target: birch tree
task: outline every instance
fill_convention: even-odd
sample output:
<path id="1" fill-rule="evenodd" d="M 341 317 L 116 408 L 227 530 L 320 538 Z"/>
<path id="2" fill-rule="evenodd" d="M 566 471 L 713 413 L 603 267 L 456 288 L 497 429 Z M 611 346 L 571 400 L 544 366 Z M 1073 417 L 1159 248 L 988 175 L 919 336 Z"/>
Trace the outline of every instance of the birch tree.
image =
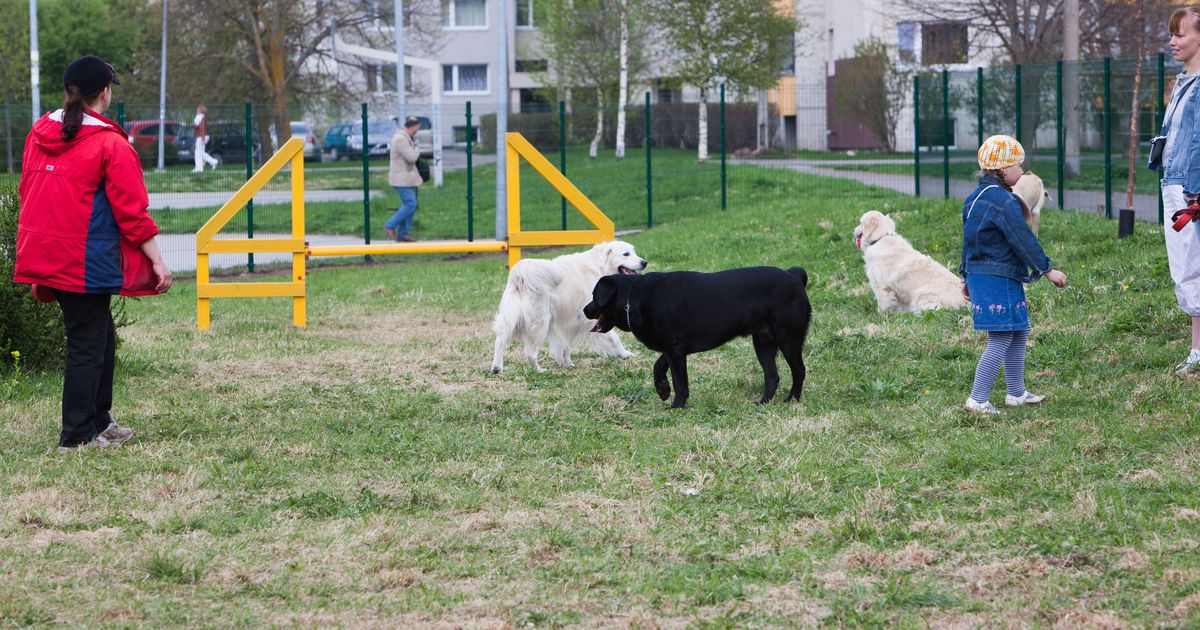
<path id="1" fill-rule="evenodd" d="M 648 64 L 648 23 L 646 19 L 646 0 L 548 0 L 540 4 L 542 20 L 540 29 L 543 51 L 551 64 L 549 72 L 554 78 L 543 82 L 559 85 L 564 92 L 583 87 L 592 95 L 596 109 L 595 129 L 589 150 L 589 158 L 596 158 L 604 133 L 604 111 L 613 100 L 618 103 L 617 145 L 622 156 L 624 143 L 623 110 L 627 99 L 628 83 L 643 75 Z"/>
<path id="2" fill-rule="evenodd" d="M 707 103 L 711 92 L 723 82 L 734 90 L 745 91 L 770 88 L 776 84 L 788 58 L 794 55 L 792 35 L 802 27 L 797 20 L 782 13 L 774 0 L 657 0 L 658 12 L 667 45 L 676 54 L 671 61 L 672 72 L 681 83 L 697 87 L 701 96 L 698 111 L 698 162 L 708 162 Z"/>

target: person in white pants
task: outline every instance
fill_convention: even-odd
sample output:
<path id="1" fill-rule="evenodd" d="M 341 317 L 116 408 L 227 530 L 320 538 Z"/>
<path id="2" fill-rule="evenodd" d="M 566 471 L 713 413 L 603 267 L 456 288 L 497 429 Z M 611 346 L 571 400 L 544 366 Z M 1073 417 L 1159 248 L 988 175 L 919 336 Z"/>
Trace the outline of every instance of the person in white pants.
<path id="1" fill-rule="evenodd" d="M 205 163 L 209 164 L 214 171 L 218 164 L 218 160 L 207 154 L 205 149 L 208 139 L 206 112 L 204 104 L 197 107 L 194 123 L 195 133 L 194 156 L 194 167 L 193 172 L 201 172 Z"/>

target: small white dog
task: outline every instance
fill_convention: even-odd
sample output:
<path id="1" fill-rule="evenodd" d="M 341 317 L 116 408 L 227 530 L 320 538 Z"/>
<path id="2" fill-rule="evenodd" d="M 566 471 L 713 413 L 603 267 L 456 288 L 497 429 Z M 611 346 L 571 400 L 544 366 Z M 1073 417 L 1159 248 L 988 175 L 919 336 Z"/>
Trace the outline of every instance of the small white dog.
<path id="1" fill-rule="evenodd" d="M 1043 205 L 1051 198 L 1041 178 L 1032 172 L 1026 172 L 1021 176 L 1013 187 L 1013 192 L 1022 203 L 1026 222 L 1036 236 L 1040 220 L 1040 215 Z"/>
<path id="2" fill-rule="evenodd" d="M 939 308 L 958 308 L 966 305 L 967 301 L 962 294 L 960 279 L 952 272 L 928 256 L 915 250 L 907 240 L 897 234 L 895 221 L 876 210 L 864 213 L 854 231 L 855 245 L 862 251 L 869 284 L 876 298 L 878 310 L 882 312 L 891 310 L 919 312 Z"/>
<path id="3" fill-rule="evenodd" d="M 601 276 L 617 274 L 635 274 L 646 267 L 647 261 L 637 256 L 633 245 L 622 241 L 611 241 L 598 244 L 584 252 L 559 256 L 553 259 L 522 259 L 511 269 L 492 328 L 496 335 L 492 371 L 497 374 L 503 369 L 503 352 L 514 338 L 522 340 L 524 357 L 539 373 L 545 370 L 538 365 L 538 354 L 542 344 L 549 338 L 549 355 L 562 367 L 572 367 L 571 346 L 575 339 L 586 333 L 591 347 L 602 355 L 626 358 L 633 355 L 623 345 L 613 330 L 602 334 L 589 332 L 595 323 L 585 318 L 582 309 L 591 299 L 591 292 Z"/>

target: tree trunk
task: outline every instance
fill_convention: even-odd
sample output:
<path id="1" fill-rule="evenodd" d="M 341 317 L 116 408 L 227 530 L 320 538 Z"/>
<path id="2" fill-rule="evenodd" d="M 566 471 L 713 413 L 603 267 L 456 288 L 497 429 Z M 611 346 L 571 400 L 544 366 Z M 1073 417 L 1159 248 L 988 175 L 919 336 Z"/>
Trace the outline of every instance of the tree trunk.
<path id="1" fill-rule="evenodd" d="M 628 0 L 622 0 L 620 12 L 619 77 L 619 88 L 617 118 L 616 126 L 615 155 L 617 159 L 624 159 L 625 153 L 626 105 L 628 98 Z"/>
<path id="2" fill-rule="evenodd" d="M 1136 19 L 1138 24 L 1137 49 L 1130 119 L 1130 132 L 1128 146 L 1128 174 L 1126 204 L 1122 208 L 1133 209 L 1134 189 L 1138 138 L 1137 138 L 1141 75 L 1142 71 L 1141 59 L 1143 52 L 1144 33 L 1143 16 L 1143 1 L 1139 0 L 1137 4 Z"/>
<path id="3" fill-rule="evenodd" d="M 1064 4 L 1063 45 L 1064 78 L 1063 114 L 1065 131 L 1064 146 L 1064 179 L 1072 179 L 1080 174 L 1080 145 L 1081 119 L 1079 112 L 1079 60 L 1080 26 L 1079 21 L 1080 11 L 1079 0 L 1066 0 Z"/>
<path id="4" fill-rule="evenodd" d="M 771 141 L 769 137 L 770 122 L 767 90 L 758 90 L 756 114 L 757 114 L 757 133 L 756 152 L 760 153 L 766 151 L 770 148 Z"/>
<path id="5" fill-rule="evenodd" d="M 589 159 L 593 159 L 597 158 L 599 145 L 602 139 L 604 116 L 604 107 L 603 90 L 597 87 L 597 108 L 596 131 L 590 146 L 589 153 Z"/>
<path id="6" fill-rule="evenodd" d="M 707 86 L 703 86 L 700 90 L 698 124 L 698 163 L 708 163 L 708 123 L 707 106 L 708 90 Z"/>
<path id="7" fill-rule="evenodd" d="M 285 55 L 287 54 L 284 41 L 284 28 L 283 2 L 275 2 L 267 40 L 268 76 L 269 90 L 276 130 L 273 151 L 277 151 L 291 136 L 287 107 Z"/>

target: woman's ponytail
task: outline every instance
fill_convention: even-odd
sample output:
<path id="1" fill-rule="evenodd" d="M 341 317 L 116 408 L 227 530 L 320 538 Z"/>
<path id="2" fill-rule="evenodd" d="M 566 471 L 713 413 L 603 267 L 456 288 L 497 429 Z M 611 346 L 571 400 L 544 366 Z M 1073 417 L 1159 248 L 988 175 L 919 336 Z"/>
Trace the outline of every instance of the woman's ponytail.
<path id="1" fill-rule="evenodd" d="M 77 86 L 69 84 L 66 88 L 66 94 L 63 105 L 63 115 L 62 138 L 64 142 L 71 142 L 81 129 L 83 120 L 84 98 Z"/>

